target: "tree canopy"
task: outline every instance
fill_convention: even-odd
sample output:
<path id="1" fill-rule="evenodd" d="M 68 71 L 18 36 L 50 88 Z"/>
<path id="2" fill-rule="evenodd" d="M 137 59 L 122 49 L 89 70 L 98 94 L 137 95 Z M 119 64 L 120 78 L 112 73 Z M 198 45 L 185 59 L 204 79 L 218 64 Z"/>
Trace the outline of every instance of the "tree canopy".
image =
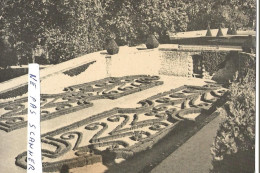
<path id="1" fill-rule="evenodd" d="M 252 0 L 196 0 L 192 1 L 188 0 L 84 0 L 76 0 L 72 1 L 66 0 L 42 0 L 36 1 L 18 0 L 14 1 L 2 0 L 0 6 L 0 24 L 1 36 L 9 36 L 13 41 L 13 47 L 19 56 L 30 57 L 34 48 L 39 44 L 44 45 L 48 50 L 51 63 L 58 63 L 75 57 L 79 55 L 103 49 L 107 38 L 113 38 L 120 45 L 134 45 L 145 42 L 149 34 L 156 34 L 158 41 L 162 43 L 166 40 L 168 32 L 180 32 L 190 30 L 206 29 L 210 22 L 211 28 L 217 28 L 220 24 L 227 25 L 234 24 L 238 27 L 245 27 L 252 26 L 256 16 L 256 2 Z"/>

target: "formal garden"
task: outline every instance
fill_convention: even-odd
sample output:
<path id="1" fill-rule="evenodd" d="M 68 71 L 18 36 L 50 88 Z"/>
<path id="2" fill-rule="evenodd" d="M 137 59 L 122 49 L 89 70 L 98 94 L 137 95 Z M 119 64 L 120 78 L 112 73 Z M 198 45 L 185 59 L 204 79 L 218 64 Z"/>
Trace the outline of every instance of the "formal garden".
<path id="1" fill-rule="evenodd" d="M 80 172 L 81 168 L 98 172 L 119 172 L 123 169 L 127 172 L 150 172 L 169 156 L 174 153 L 201 130 L 218 117 L 222 117 L 210 147 L 202 149 L 207 151 L 211 158 L 208 172 L 255 172 L 256 78 L 256 2 L 252 0 L 236 0 L 232 1 L 222 0 L 213 1 L 201 0 L 142 0 L 138 1 L 130 0 L 121 1 L 109 0 L 50 0 L 30 1 L 20 0 L 14 1 L 2 0 L 0 6 L 0 136 L 8 142 L 1 145 L 6 149 L 0 162 L 0 169 L 21 173 L 26 171 L 27 156 L 26 147 L 27 105 L 27 83 L 28 63 L 40 63 L 41 72 L 41 123 L 42 159 L 44 172 Z M 168 154 L 159 156 L 162 151 Z"/>

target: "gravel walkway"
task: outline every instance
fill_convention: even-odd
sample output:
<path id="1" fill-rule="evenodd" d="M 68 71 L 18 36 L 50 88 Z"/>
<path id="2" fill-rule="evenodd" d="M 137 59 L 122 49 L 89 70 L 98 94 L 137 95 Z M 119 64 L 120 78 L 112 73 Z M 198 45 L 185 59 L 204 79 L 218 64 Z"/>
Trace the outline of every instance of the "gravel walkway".
<path id="1" fill-rule="evenodd" d="M 212 157 L 210 152 L 210 148 L 216 135 L 216 132 L 219 127 L 219 123 L 220 123 L 222 119 L 221 115 L 215 118 L 215 119 L 205 126 L 198 132 L 193 136 L 184 144 L 174 152 L 170 155 L 150 172 L 153 173 L 204 173 L 208 173 L 211 168 L 211 163 Z"/>

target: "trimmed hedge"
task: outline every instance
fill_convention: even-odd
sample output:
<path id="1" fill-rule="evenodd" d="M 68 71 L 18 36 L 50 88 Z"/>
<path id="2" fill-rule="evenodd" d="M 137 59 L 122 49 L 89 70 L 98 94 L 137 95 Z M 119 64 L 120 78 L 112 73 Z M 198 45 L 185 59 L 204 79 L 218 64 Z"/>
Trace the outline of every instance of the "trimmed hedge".
<path id="1" fill-rule="evenodd" d="M 28 74 L 28 68 L 24 68 L 20 67 L 22 68 L 14 68 L 0 69 L 0 82 L 2 82 L 18 77 L 23 75 Z"/>
<path id="2" fill-rule="evenodd" d="M 233 27 L 231 33 L 233 35 L 237 35 L 237 30 L 236 25 L 233 25 Z"/>
<path id="3" fill-rule="evenodd" d="M 206 35 L 207 37 L 211 37 L 212 35 L 211 31 L 209 26 L 208 25 Z"/>
<path id="4" fill-rule="evenodd" d="M 230 24 L 227 31 L 227 35 L 232 35 L 232 29 Z"/>
<path id="5" fill-rule="evenodd" d="M 256 56 L 255 54 L 251 54 L 242 52 L 240 53 L 239 53 L 238 70 L 238 78 L 243 81 L 248 75 L 248 79 L 251 83 L 251 81 L 255 81 L 256 65 Z"/>
<path id="6" fill-rule="evenodd" d="M 20 96 L 27 93 L 28 91 L 28 85 L 26 84 L 27 85 L 23 85 L 14 89 L 4 92 L 0 93 L 0 99 L 4 99 L 13 98 L 19 96 Z"/>
<path id="7" fill-rule="evenodd" d="M 224 62 L 229 55 L 230 54 L 229 52 L 215 51 L 202 51 L 201 54 L 203 63 L 205 67 L 205 70 L 211 75 L 219 69 L 219 65 Z"/>
<path id="8" fill-rule="evenodd" d="M 66 74 L 64 75 L 69 75 L 71 77 L 76 76 L 80 74 L 86 70 L 90 65 L 96 62 L 97 61 L 93 61 L 91 62 L 90 62 L 86 64 L 84 64 L 75 68 L 68 70 L 62 73 Z"/>
<path id="9" fill-rule="evenodd" d="M 203 114 L 201 118 L 196 119 L 196 121 L 201 121 L 210 114 L 216 110 L 217 103 L 211 104 L 211 108 L 206 110 L 203 108 L 196 108 L 182 109 L 179 111 L 170 111 L 173 105 L 180 104 L 184 102 L 188 102 L 204 94 L 220 88 L 220 86 L 212 85 L 206 85 L 201 87 L 195 86 L 183 86 L 166 92 L 160 93 L 154 96 L 150 97 L 149 101 L 154 103 L 156 100 L 163 101 L 174 93 L 183 91 L 188 89 L 190 94 L 183 98 L 183 96 L 176 100 L 176 99 L 171 100 L 166 99 L 167 103 L 159 103 L 153 104 L 149 103 L 149 106 L 143 103 L 141 107 L 133 108 L 115 108 L 93 116 L 56 130 L 42 135 L 42 141 L 50 145 L 56 146 L 56 151 L 43 150 L 44 155 L 43 156 L 51 158 L 57 158 L 71 150 L 76 150 L 75 152 L 77 157 L 73 156 L 73 158 L 56 162 L 45 162 L 43 167 L 45 171 L 54 171 L 61 167 L 62 165 L 67 164 L 69 168 L 77 167 L 102 161 L 102 157 L 86 153 L 92 151 L 98 151 L 98 148 L 108 146 L 107 150 L 98 153 L 106 155 L 104 152 L 114 153 L 116 158 L 122 157 L 126 158 L 134 155 L 133 154 L 150 148 L 168 133 L 171 129 L 180 130 L 175 128 L 178 125 L 189 125 L 189 121 L 184 118 L 181 119 L 183 115 L 195 112 L 200 112 Z M 82 135 L 89 134 L 83 128 L 90 130 L 98 130 L 92 138 L 90 142 L 93 143 L 77 148 L 83 138 Z M 107 136 L 103 136 L 102 133 L 108 129 L 108 124 L 104 121 L 117 122 L 122 122 Z M 19 155 L 16 159 L 17 165 L 25 168 L 26 164 L 25 160 L 26 152 Z M 151 117 L 151 119 L 142 121 L 138 121 L 138 114 L 142 113 L 144 117 L 146 113 L 150 113 L 153 111 L 155 118 Z M 129 138 L 137 142 L 133 145 L 129 146 L 127 142 L 116 140 L 122 137 L 131 137 Z M 176 115 L 180 116 L 182 123 L 176 121 L 172 121 L 169 117 L 173 117 Z M 77 140 L 73 149 L 69 141 L 77 136 Z M 151 133 L 148 131 L 143 131 L 143 126 L 155 132 L 155 134 Z M 134 121 L 131 125 L 129 121 L 131 114 L 134 118 Z M 130 115 L 120 115 L 124 112 L 128 112 Z M 129 123 L 131 128 L 124 128 Z M 125 120 L 120 121 L 121 116 Z M 191 90 L 195 90 L 192 95 Z M 186 130 L 185 128 L 181 128 L 182 130 Z M 99 128 L 100 125 L 104 128 Z M 55 137 L 53 136 L 59 136 L 59 138 Z M 141 102 L 147 101 L 147 99 Z"/>
<path id="10" fill-rule="evenodd" d="M 46 102 L 46 99 L 51 98 L 55 99 L 62 98 L 63 102 L 54 103 L 48 104 L 50 103 L 45 104 L 42 108 L 42 113 L 41 120 L 43 121 L 57 117 L 66 114 L 73 112 L 93 106 L 93 103 L 89 102 L 92 100 L 103 99 L 115 99 L 137 92 L 159 85 L 164 83 L 161 81 L 156 81 L 160 78 L 158 76 L 140 75 L 133 76 L 128 76 L 117 78 L 107 78 L 83 84 L 71 86 L 63 89 L 67 92 L 53 95 L 42 95 L 42 104 Z M 0 128 L 7 132 L 27 126 L 27 121 L 19 117 L 15 119 L 10 117 L 18 111 L 20 110 L 13 110 L 6 114 L 6 122 L 0 122 Z M 0 98 L 4 98 L 15 97 L 22 94 L 26 93 L 28 89 L 27 85 L 15 89 L 0 94 Z M 110 90 L 117 86 L 122 86 L 122 84 L 127 82 L 128 83 L 141 83 L 141 85 L 136 85 L 134 89 L 129 90 L 112 92 Z M 92 92 L 99 92 L 104 90 L 110 92 L 103 92 L 102 94 L 93 96 Z M 11 104 L 15 105 L 28 102 L 26 99 L 21 102 L 20 100 Z M 43 110 L 50 108 L 55 106 L 55 111 L 49 111 Z M 27 113 L 25 108 L 21 114 L 23 116 Z M 127 109 L 122 109 L 122 114 L 125 110 L 127 113 Z M 141 109 L 136 111 L 143 111 L 141 107 Z M 137 110 L 130 109 L 133 112 Z M 5 105 L 8 103 L 4 103 L 1 105 Z M 91 119 L 95 119 L 94 115 Z M 74 102 L 76 105 L 72 106 Z M 7 121 L 10 124 L 6 124 Z M 10 119 L 10 121 L 7 120 Z"/>
<path id="11" fill-rule="evenodd" d="M 216 36 L 216 37 L 220 37 L 224 35 L 223 34 L 221 27 L 219 27 L 218 32 Z"/>

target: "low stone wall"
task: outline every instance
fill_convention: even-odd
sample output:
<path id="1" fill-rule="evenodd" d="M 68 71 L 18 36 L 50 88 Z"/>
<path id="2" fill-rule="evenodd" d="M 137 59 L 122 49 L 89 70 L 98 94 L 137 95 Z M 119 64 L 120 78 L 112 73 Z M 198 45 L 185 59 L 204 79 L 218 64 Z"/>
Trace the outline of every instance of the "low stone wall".
<path id="1" fill-rule="evenodd" d="M 191 57 L 189 52 L 173 51 L 162 51 L 161 54 L 162 58 L 161 59 L 161 67 L 159 71 L 159 74 L 167 75 L 182 76 L 188 76 L 189 72 L 189 62 Z"/>
<path id="2" fill-rule="evenodd" d="M 213 75 L 223 64 L 230 56 L 236 56 L 238 53 L 238 51 L 234 51 L 214 49 L 214 47 L 209 47 L 209 49 L 160 49 L 160 57 L 161 65 L 160 67 L 159 74 L 163 75 L 167 75 L 182 76 L 189 77 L 194 76 L 205 77 L 205 73 L 206 73 L 210 76 L 209 77 Z"/>
<path id="3" fill-rule="evenodd" d="M 161 69 L 159 70 L 159 74 L 168 75 L 183 76 L 187 76 L 189 71 L 188 70 L 188 57 L 190 57 L 190 53 L 189 52 L 171 51 L 162 51 L 161 54 L 162 58 L 161 65 Z"/>

